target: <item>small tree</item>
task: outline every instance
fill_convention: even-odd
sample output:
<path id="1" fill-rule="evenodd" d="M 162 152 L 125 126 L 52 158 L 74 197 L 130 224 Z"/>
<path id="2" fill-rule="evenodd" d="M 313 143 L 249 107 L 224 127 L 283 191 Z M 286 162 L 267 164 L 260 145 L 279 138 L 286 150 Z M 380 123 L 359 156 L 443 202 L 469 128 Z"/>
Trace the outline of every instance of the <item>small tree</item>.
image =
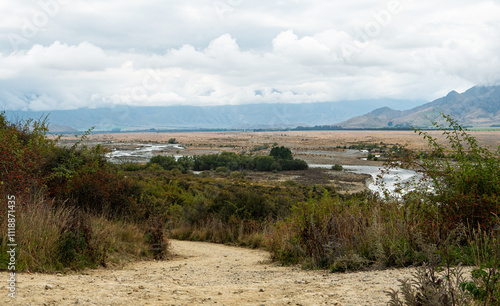
<path id="1" fill-rule="evenodd" d="M 339 164 L 336 164 L 332 166 L 331 169 L 337 171 L 343 171 L 343 166 Z"/>
<path id="2" fill-rule="evenodd" d="M 270 156 L 274 157 L 277 160 L 283 159 L 284 160 L 289 160 L 293 159 L 292 153 L 290 149 L 283 146 L 279 147 L 273 147 L 270 152 Z"/>

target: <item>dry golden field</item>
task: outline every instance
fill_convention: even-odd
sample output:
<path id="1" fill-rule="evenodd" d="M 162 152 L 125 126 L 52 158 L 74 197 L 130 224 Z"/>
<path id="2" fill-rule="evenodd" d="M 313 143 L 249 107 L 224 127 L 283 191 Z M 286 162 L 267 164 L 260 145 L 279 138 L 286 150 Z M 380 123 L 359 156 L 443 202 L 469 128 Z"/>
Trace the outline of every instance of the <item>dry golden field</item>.
<path id="1" fill-rule="evenodd" d="M 412 131 L 368 131 L 297 131 L 275 132 L 172 132 L 142 132 L 120 133 L 103 133 L 93 134 L 89 137 L 91 141 L 107 142 L 148 143 L 152 142 L 165 143 L 171 138 L 175 138 L 179 144 L 184 145 L 188 151 L 186 153 L 200 154 L 224 151 L 237 152 L 248 151 L 254 146 L 266 144 L 272 145 L 276 143 L 290 148 L 296 153 L 305 155 L 307 151 L 335 151 L 337 146 L 346 146 L 363 143 L 369 144 L 408 145 L 408 149 L 419 150 L 425 150 L 427 142 L 422 137 Z M 500 131 L 470 131 L 469 134 L 477 138 L 479 144 L 495 148 L 500 145 Z M 62 140 L 76 140 L 75 135 L 64 135 Z M 442 133 L 438 131 L 428 131 L 434 137 L 439 137 Z"/>

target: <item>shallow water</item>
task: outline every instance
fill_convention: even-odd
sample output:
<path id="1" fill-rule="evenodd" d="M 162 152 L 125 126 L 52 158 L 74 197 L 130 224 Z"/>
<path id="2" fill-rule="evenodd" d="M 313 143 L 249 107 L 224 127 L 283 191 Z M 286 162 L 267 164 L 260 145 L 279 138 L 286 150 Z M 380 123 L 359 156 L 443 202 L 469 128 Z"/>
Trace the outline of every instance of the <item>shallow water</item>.
<path id="1" fill-rule="evenodd" d="M 390 172 L 383 175 L 382 180 L 383 184 L 385 184 L 385 189 L 392 193 L 395 189 L 398 182 L 411 182 L 416 183 L 423 176 L 417 172 L 413 170 L 406 169 L 400 168 L 394 168 Z M 381 185 L 377 183 L 377 177 L 382 174 L 383 167 L 378 166 L 364 165 L 343 165 L 344 170 L 356 173 L 367 174 L 372 175 L 372 181 L 368 183 L 368 188 L 372 191 L 376 193 L 381 193 L 383 189 Z M 312 168 L 321 168 L 330 169 L 333 165 L 315 164 L 308 165 Z"/>
<path id="2" fill-rule="evenodd" d="M 160 145 L 142 144 L 133 144 L 139 146 L 133 150 L 127 149 L 122 149 L 118 148 L 109 153 L 105 154 L 109 161 L 116 163 L 131 162 L 147 162 L 150 158 L 154 156 L 153 152 L 160 152 L 168 150 L 184 150 L 184 146 L 177 144 L 164 144 Z M 175 155 L 177 160 L 181 155 Z"/>
<path id="3" fill-rule="evenodd" d="M 112 152 L 106 154 L 107 159 L 113 163 L 136 162 L 146 162 L 156 154 L 165 153 L 170 156 L 174 156 L 176 160 L 183 156 L 175 152 L 185 149 L 181 144 L 163 144 L 157 145 L 151 144 L 129 143 L 128 144 L 116 145 Z M 412 170 L 397 168 L 382 176 L 382 181 L 385 185 L 385 189 L 391 193 L 394 192 L 397 183 L 404 181 L 416 182 L 422 175 Z M 376 193 L 380 193 L 383 191 L 381 186 L 377 182 L 377 178 L 382 172 L 382 167 L 370 165 L 343 165 L 345 171 L 364 174 L 368 174 L 372 176 L 372 180 L 368 184 L 367 188 Z M 347 150 L 343 152 L 334 152 L 335 154 L 353 156 L 359 155 L 359 150 Z M 312 168 L 320 168 L 329 169 L 333 166 L 330 164 L 308 164 Z M 136 147 L 132 150 L 130 146 Z"/>

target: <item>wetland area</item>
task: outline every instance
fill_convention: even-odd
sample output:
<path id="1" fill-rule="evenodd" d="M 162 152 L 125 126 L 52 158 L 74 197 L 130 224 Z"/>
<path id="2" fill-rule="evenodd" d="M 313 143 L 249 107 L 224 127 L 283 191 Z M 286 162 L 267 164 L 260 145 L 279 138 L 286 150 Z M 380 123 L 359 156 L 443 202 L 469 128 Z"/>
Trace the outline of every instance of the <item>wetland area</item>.
<path id="1" fill-rule="evenodd" d="M 332 185 L 341 193 L 356 193 L 371 190 L 377 192 L 376 178 L 384 164 L 384 151 L 393 146 L 403 146 L 416 151 L 425 151 L 427 144 L 420 136 L 412 131 L 369 131 L 290 131 L 268 132 L 143 132 L 117 133 L 97 133 L 89 136 L 89 145 L 101 145 L 110 151 L 106 156 L 114 163 L 134 162 L 145 163 L 153 156 L 160 155 L 179 157 L 228 152 L 261 155 L 268 155 L 271 147 L 275 145 L 284 146 L 291 149 L 295 158 L 305 160 L 309 166 L 308 170 L 269 172 L 248 172 L 247 176 L 260 183 L 293 180 L 300 184 L 315 185 Z M 477 138 L 480 144 L 494 148 L 500 145 L 500 131 L 474 131 L 470 134 Z M 407 180 L 418 176 L 417 172 L 407 169 L 399 169 L 383 177 L 386 186 L 391 189 L 398 179 Z M 61 140 L 62 145 L 70 145 L 78 140 L 79 135 L 64 135 Z M 336 164 L 342 165 L 345 171 L 335 171 L 330 168 Z M 441 135 L 439 131 L 430 131 L 431 136 Z M 373 154 L 375 160 L 367 160 L 368 154 Z"/>

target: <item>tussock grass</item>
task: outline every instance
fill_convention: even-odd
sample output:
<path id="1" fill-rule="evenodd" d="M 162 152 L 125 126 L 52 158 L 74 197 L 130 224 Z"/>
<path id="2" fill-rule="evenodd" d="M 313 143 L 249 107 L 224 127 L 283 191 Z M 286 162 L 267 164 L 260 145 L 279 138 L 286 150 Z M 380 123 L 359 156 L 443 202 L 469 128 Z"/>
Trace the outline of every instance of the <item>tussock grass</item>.
<path id="1" fill-rule="evenodd" d="M 51 272 L 83 269 L 89 267 L 105 266 L 109 264 L 118 265 L 131 260 L 151 258 L 151 245 L 145 240 L 146 230 L 132 223 L 121 221 L 113 221 L 101 216 L 95 216 L 83 213 L 76 208 L 59 206 L 54 206 L 53 201 L 40 197 L 28 201 L 18 200 L 17 205 L 18 212 L 16 220 L 17 266 L 17 271 L 46 272 Z M 7 236 L 7 225 L 3 217 L 0 223 L 2 230 L 2 238 Z M 2 254 L 6 254 L 7 246 L 7 240 L 3 239 L 0 247 Z M 6 261 L 7 257 L 0 257 L 0 261 Z M 6 264 L 2 262 L 1 266 L 6 268 Z"/>
<path id="2" fill-rule="evenodd" d="M 16 222 L 16 238 L 18 254 L 18 269 L 24 270 L 45 272 L 60 268 L 61 266 L 54 255 L 56 253 L 61 229 L 65 220 L 67 220 L 71 214 L 70 209 L 62 208 L 52 209 L 52 202 L 39 198 L 31 203 L 27 203 L 22 201 L 18 201 L 18 211 L 22 211 L 17 215 Z M 5 243 L 1 248 L 6 248 Z M 3 224 L 2 229 L 7 228 Z"/>
<path id="3" fill-rule="evenodd" d="M 151 251 L 151 246 L 144 238 L 146 234 L 145 229 L 140 227 L 136 224 L 119 220 L 117 221 L 111 221 L 101 215 L 100 217 L 91 217 L 92 228 L 94 235 L 97 239 L 96 244 L 105 249 L 106 257 L 106 264 L 112 263 L 110 264 L 120 265 L 126 262 L 139 259 L 147 259 Z"/>

